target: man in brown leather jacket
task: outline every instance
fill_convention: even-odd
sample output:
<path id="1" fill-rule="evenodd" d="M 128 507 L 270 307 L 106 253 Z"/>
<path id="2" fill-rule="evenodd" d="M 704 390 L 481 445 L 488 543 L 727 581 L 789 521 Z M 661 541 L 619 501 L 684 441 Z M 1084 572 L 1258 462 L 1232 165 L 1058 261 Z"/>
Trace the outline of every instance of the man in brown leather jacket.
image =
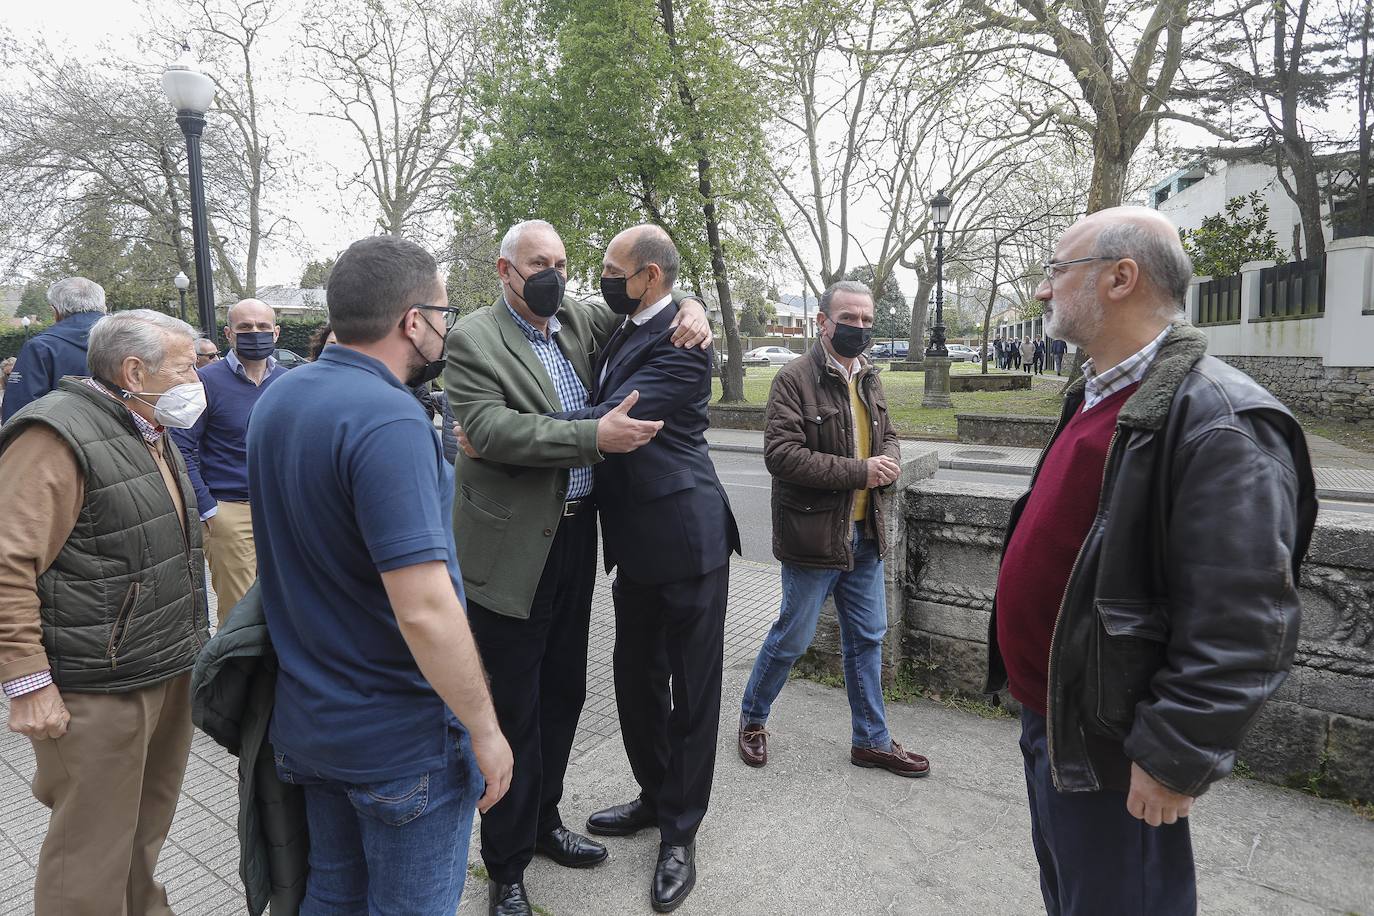
<path id="1" fill-rule="evenodd" d="M 1195 873 L 1187 820 L 1194 798 L 1231 771 L 1241 739 L 1257 711 L 1286 678 L 1298 639 L 1299 603 L 1296 584 L 1315 518 L 1314 484 L 1303 433 L 1287 409 L 1249 377 L 1205 353 L 1206 338 L 1179 313 L 1193 271 L 1173 226 L 1161 214 L 1142 208 L 1115 208 L 1087 216 L 1063 235 L 1036 295 L 1045 305 L 1045 333 L 1084 350 L 1083 379 L 1067 387 L 1061 420 L 1026 493 L 1013 507 L 989 632 L 989 691 L 1006 686 L 1023 707 L 1021 745 L 1044 902 L 1051 915 L 1173 916 L 1197 911 Z"/>
<path id="2" fill-rule="evenodd" d="M 828 288 L 819 299 L 818 338 L 807 355 L 781 368 L 768 398 L 764 461 L 772 477 L 773 552 L 782 563 L 783 605 L 757 657 L 742 703 L 738 748 L 744 763 L 759 768 L 768 762 L 765 723 L 792 667 L 811 642 L 825 598 L 833 592 L 840 622 L 844 670 L 852 717 L 851 763 L 860 767 L 881 768 L 908 778 L 928 775 L 928 760 L 906 750 L 887 733 L 881 681 L 882 646 L 887 626 L 884 579 L 886 488 L 900 476 L 900 445 L 889 420 L 878 372 L 861 354 L 871 340 L 875 308 L 870 290 L 859 282 L 841 281 Z"/>

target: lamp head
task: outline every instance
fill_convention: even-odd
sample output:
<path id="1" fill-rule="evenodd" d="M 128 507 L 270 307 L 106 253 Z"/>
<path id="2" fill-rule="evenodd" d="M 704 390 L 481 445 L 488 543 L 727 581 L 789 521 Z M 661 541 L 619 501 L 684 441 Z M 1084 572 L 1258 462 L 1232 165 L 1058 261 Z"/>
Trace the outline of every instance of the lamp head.
<path id="1" fill-rule="evenodd" d="M 190 51 L 189 46 L 183 43 L 183 51 L 175 63 L 169 65 L 163 75 L 162 83 L 166 96 L 178 113 L 185 112 L 203 115 L 213 103 L 215 88 L 213 80 L 204 72 Z"/>
<path id="2" fill-rule="evenodd" d="M 180 290 L 184 291 L 188 289 L 190 284 L 190 278 L 182 271 L 177 274 L 173 281 L 176 287 Z"/>
<path id="3" fill-rule="evenodd" d="M 941 228 L 948 224 L 951 215 L 952 201 L 945 193 L 943 188 L 930 200 L 930 206 L 932 210 L 934 226 Z"/>

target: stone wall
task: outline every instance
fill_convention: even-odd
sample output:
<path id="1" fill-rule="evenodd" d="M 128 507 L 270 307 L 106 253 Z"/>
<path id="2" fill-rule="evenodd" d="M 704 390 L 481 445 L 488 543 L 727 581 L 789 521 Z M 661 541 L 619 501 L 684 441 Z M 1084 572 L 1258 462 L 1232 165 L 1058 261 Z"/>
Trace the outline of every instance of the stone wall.
<path id="1" fill-rule="evenodd" d="M 1304 611 L 1297 659 L 1290 677 L 1258 716 L 1241 749 L 1241 758 L 1255 776 L 1274 782 L 1306 785 L 1316 778 L 1324 788 L 1360 798 L 1374 799 L 1374 605 L 1374 516 L 1322 511 L 1300 583 Z M 893 651 L 918 680 L 935 690 L 980 694 L 984 685 L 986 640 L 999 554 L 1011 504 L 1023 488 L 923 479 L 905 490 L 905 580 L 900 584 L 904 604 L 898 622 L 902 632 Z"/>
<path id="2" fill-rule="evenodd" d="M 1017 447 L 1043 448 L 1048 444 L 1058 418 L 1042 417 L 1029 417 L 962 413 L 956 415 L 958 440 L 962 442 Z"/>
<path id="3" fill-rule="evenodd" d="M 984 374 L 966 375 L 950 375 L 950 392 L 1029 390 L 1032 385 L 1032 376 L 1024 374 Z"/>
<path id="4" fill-rule="evenodd" d="M 709 406 L 710 426 L 714 428 L 751 430 L 760 431 L 765 430 L 765 405 L 723 404 L 713 401 Z"/>
<path id="5" fill-rule="evenodd" d="M 1356 422 L 1374 420 L 1374 368 L 1327 366 L 1317 357 L 1257 356 L 1219 356 L 1222 360 L 1244 371 L 1292 409 L 1311 414 Z"/>

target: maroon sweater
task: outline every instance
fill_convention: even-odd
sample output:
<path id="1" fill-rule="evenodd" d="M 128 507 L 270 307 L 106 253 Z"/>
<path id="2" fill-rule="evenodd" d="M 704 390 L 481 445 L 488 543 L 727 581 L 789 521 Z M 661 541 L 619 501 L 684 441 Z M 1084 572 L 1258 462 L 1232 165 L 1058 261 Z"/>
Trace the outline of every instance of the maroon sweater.
<path id="1" fill-rule="evenodd" d="M 1115 393 L 1085 412 L 1080 410 L 1067 423 L 1044 458 L 1037 479 L 1007 547 L 998 576 L 996 605 L 997 643 L 1007 671 L 1010 692 L 1020 703 L 1044 716 L 1046 712 L 1050 642 L 1072 568 L 1097 512 L 1107 452 L 1121 407 L 1138 386 L 1134 384 Z"/>

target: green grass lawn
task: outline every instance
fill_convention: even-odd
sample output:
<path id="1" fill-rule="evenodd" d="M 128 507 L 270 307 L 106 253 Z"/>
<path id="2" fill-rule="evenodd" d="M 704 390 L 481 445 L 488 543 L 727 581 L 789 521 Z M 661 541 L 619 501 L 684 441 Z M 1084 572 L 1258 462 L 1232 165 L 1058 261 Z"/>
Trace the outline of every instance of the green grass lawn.
<path id="1" fill-rule="evenodd" d="M 1052 375 L 1039 378 L 1032 389 L 1007 392 L 952 393 L 953 409 L 926 409 L 921 406 L 924 384 L 924 372 L 896 372 L 885 370 L 880 374 L 891 416 L 900 436 L 911 438 L 956 438 L 956 413 L 983 413 L 1031 416 L 1057 416 L 1060 408 L 1060 380 Z M 777 369 L 749 367 L 745 377 L 745 398 L 748 403 L 762 405 L 766 403 L 768 392 Z M 951 370 L 956 374 L 977 374 L 979 370 L 977 363 L 955 363 Z M 713 401 L 720 396 L 720 380 L 713 380 Z M 990 374 L 1003 374 L 990 369 Z"/>

